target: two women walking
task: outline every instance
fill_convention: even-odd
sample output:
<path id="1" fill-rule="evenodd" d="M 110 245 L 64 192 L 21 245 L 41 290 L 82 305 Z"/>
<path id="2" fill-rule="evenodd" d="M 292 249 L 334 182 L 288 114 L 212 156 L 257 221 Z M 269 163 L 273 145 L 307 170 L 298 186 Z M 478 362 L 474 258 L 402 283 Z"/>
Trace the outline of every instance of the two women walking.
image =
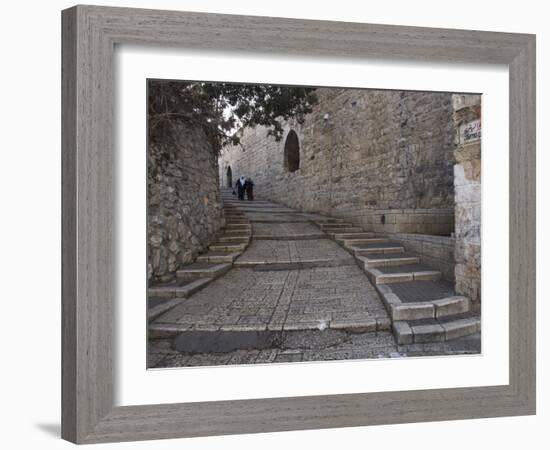
<path id="1" fill-rule="evenodd" d="M 246 191 L 247 200 L 253 200 L 253 188 L 254 184 L 250 178 L 247 179 L 245 176 L 241 176 L 237 181 L 235 187 L 237 188 L 238 200 L 244 200 L 244 195 Z"/>

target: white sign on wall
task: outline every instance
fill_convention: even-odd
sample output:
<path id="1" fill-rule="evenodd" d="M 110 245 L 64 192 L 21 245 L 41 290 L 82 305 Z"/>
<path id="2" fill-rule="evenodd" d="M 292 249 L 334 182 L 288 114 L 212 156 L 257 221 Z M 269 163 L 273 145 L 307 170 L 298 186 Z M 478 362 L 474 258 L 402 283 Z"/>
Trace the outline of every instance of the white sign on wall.
<path id="1" fill-rule="evenodd" d="M 461 126 L 460 129 L 460 143 L 469 143 L 469 142 L 481 139 L 481 120 L 478 119 Z"/>

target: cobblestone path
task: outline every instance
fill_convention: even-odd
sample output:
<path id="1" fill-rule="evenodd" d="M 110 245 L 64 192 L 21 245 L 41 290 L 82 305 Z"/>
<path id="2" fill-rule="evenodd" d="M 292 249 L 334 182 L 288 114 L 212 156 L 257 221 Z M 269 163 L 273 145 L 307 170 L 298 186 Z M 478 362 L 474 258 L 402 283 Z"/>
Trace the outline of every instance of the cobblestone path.
<path id="1" fill-rule="evenodd" d="M 163 309 L 149 324 L 148 368 L 185 366 L 290 362 L 343 359 L 389 357 L 412 355 L 435 355 L 474 352 L 480 336 L 462 338 L 448 343 L 402 345 L 398 346 L 391 331 L 391 321 L 377 291 L 351 254 L 321 230 L 317 224 L 328 219 L 320 215 L 303 213 L 264 200 L 238 201 L 226 191 L 223 195 L 228 222 L 225 239 L 183 272 L 212 273 L 209 279 L 199 279 L 191 282 L 184 280 L 171 285 L 158 287 L 156 293 L 171 288 L 175 298 L 150 298 L 149 302 L 158 302 Z"/>

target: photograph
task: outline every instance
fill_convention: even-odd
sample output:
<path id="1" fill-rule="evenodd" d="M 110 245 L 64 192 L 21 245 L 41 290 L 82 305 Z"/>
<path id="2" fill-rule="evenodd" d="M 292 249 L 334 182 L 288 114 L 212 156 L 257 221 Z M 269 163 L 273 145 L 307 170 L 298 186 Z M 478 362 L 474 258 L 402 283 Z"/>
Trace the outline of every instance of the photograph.
<path id="1" fill-rule="evenodd" d="M 514 450 L 527 446 L 544 449 L 550 421 L 549 357 L 550 281 L 548 266 L 550 217 L 548 135 L 550 30 L 544 2 L 527 0 L 519 5 L 464 0 L 451 6 L 433 0 L 378 2 L 276 2 L 204 0 L 105 0 L 97 4 L 31 0 L 3 4 L 3 96 L 2 257 L 4 322 L 2 449 L 68 450 L 69 446 L 92 445 L 92 449 L 279 450 L 286 448 L 328 450 L 346 446 L 416 450 L 480 448 Z M 28 296 L 35 285 L 41 296 Z"/>
<path id="2" fill-rule="evenodd" d="M 284 363 L 380 358 L 399 358 L 479 354 L 481 345 L 481 94 L 172 80 L 147 79 L 147 368 Z"/>

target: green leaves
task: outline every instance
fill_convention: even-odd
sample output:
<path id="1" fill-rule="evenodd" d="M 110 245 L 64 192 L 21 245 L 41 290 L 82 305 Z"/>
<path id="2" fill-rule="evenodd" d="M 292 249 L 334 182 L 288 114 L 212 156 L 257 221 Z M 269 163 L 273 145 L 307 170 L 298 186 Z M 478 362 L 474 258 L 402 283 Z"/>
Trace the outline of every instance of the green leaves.
<path id="1" fill-rule="evenodd" d="M 293 117 L 301 124 L 317 102 L 314 88 L 265 85 L 194 82 L 159 80 L 150 80 L 148 86 L 148 115 L 149 137 L 153 142 L 171 144 L 176 144 L 174 129 L 179 122 L 202 127 L 217 153 L 226 144 L 238 145 L 240 141 L 239 130 L 259 125 L 268 128 L 268 134 L 279 140 L 283 137 L 283 123 Z"/>

